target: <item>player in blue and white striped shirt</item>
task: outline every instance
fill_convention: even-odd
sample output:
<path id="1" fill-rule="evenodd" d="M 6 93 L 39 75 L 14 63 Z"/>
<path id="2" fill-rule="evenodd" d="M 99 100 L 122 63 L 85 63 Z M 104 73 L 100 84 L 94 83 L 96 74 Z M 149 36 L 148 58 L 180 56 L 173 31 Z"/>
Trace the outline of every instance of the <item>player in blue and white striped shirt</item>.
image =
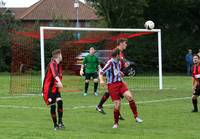
<path id="1" fill-rule="evenodd" d="M 114 124 L 113 128 L 118 128 L 119 114 L 120 112 L 121 98 L 122 94 L 127 100 L 136 120 L 136 122 L 140 122 L 139 123 L 143 122 L 138 116 L 137 107 L 135 102 L 131 93 L 128 89 L 127 85 L 123 82 L 122 81 L 120 67 L 120 52 L 121 51 L 117 50 L 112 53 L 112 58 L 109 60 L 101 71 L 100 74 L 100 84 L 103 85 L 104 85 L 103 74 L 106 74 L 108 90 L 114 104 Z"/>

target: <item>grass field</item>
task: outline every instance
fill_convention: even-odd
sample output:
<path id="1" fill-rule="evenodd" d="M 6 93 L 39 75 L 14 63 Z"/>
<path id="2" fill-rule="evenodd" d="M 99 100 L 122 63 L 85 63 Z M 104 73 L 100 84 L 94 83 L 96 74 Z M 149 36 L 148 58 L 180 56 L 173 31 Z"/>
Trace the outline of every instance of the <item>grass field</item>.
<path id="1" fill-rule="evenodd" d="M 134 90 L 134 95 L 137 102 L 140 116 L 144 121 L 142 124 L 137 124 L 133 118 L 132 114 L 125 100 L 123 100 L 121 111 L 126 120 L 124 121 L 120 121 L 120 125 L 118 129 L 112 129 L 113 121 L 113 110 L 112 102 L 109 100 L 104 107 L 107 113 L 106 115 L 102 115 L 95 110 L 95 105 L 99 102 L 102 93 L 104 92 L 100 90 L 100 96 L 96 97 L 91 94 L 86 97 L 82 97 L 82 92 L 66 93 L 62 93 L 64 104 L 64 116 L 63 118 L 66 128 L 65 130 L 55 131 L 53 129 L 48 107 L 46 107 L 41 96 L 39 95 L 13 95 L 9 94 L 10 76 L 3 74 L 0 77 L 0 122 L 0 139 L 162 139 L 196 139 L 200 138 L 200 131 L 199 133 L 200 125 L 200 113 L 191 113 L 192 106 L 190 97 L 191 95 L 191 81 L 190 77 L 182 76 L 168 76 L 164 77 L 164 90 L 160 91 L 154 88 L 153 90 L 147 89 L 141 90 L 143 89 Z M 69 83 L 66 87 L 71 88 Z M 138 76 L 136 80 L 141 80 Z M 67 84 L 66 80 L 63 84 Z"/>

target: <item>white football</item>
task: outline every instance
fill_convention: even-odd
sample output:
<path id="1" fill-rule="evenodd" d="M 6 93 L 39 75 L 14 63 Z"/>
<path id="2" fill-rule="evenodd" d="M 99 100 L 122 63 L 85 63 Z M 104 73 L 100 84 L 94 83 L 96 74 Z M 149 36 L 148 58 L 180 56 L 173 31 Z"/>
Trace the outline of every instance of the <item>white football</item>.
<path id="1" fill-rule="evenodd" d="M 150 30 L 153 29 L 154 29 L 155 25 L 153 21 L 149 20 L 145 22 L 144 26 L 145 28 Z"/>

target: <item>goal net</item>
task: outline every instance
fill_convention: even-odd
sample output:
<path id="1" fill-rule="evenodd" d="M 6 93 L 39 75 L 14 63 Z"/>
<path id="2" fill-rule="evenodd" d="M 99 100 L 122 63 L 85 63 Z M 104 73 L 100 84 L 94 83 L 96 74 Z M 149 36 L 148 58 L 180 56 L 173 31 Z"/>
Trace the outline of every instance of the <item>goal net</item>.
<path id="1" fill-rule="evenodd" d="M 128 84 L 130 89 L 163 89 L 162 80 L 161 42 L 160 30 L 156 29 L 152 30 L 140 29 L 117 29 L 95 28 L 78 28 L 56 27 L 40 27 L 40 33 L 36 32 L 15 32 L 12 42 L 12 64 L 11 68 L 12 72 L 11 77 L 11 93 L 40 93 L 42 89 L 42 84 L 45 74 L 45 69 L 50 61 L 52 51 L 58 48 L 62 50 L 63 60 L 62 64 L 63 68 L 63 81 L 64 87 L 62 92 L 73 92 L 82 93 L 84 90 L 84 77 L 79 76 L 80 67 L 84 58 L 88 53 L 88 49 L 93 46 L 96 50 L 95 56 L 97 54 L 102 67 L 109 58 L 110 51 L 116 47 L 116 40 L 123 38 L 128 38 L 128 44 L 127 48 L 124 52 L 125 58 L 130 64 L 130 66 L 124 69 L 125 76 L 125 80 Z M 101 93 L 100 88 L 98 93 Z M 91 90 L 94 87 L 90 87 Z"/>

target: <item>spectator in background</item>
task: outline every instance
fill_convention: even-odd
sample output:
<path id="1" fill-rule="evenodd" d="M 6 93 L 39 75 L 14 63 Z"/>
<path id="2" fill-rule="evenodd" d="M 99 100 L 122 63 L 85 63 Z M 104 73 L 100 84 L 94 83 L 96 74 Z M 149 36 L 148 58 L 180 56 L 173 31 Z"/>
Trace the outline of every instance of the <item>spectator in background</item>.
<path id="1" fill-rule="evenodd" d="M 187 75 L 190 76 L 191 74 L 191 73 L 193 62 L 192 50 L 190 49 L 188 49 L 188 52 L 185 57 L 187 68 Z"/>

